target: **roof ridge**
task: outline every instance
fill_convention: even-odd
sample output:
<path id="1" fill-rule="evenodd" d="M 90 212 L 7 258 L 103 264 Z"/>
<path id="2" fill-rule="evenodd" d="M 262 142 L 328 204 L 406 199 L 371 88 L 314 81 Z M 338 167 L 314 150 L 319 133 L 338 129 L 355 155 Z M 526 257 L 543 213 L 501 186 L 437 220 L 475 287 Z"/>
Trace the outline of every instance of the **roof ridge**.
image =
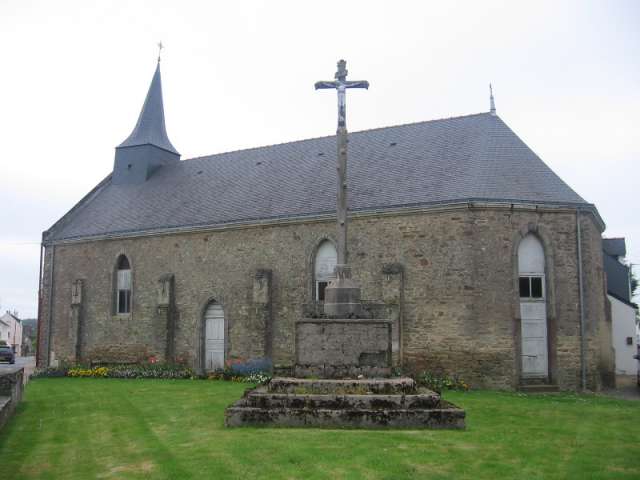
<path id="1" fill-rule="evenodd" d="M 328 138 L 335 137 L 335 134 L 332 134 L 290 141 L 281 142 L 254 147 L 243 148 L 205 155 L 203 155 L 182 160 L 182 162 L 197 160 L 218 156 L 263 149 L 277 146 L 293 144 Z M 486 112 L 480 112 L 478 113 L 470 114 L 448 117 L 412 122 L 403 123 L 399 124 L 354 131 L 348 133 L 353 135 L 371 132 L 393 128 L 410 126 L 414 125 L 431 123 L 448 120 L 455 120 L 469 117 L 478 116 L 491 115 Z"/>

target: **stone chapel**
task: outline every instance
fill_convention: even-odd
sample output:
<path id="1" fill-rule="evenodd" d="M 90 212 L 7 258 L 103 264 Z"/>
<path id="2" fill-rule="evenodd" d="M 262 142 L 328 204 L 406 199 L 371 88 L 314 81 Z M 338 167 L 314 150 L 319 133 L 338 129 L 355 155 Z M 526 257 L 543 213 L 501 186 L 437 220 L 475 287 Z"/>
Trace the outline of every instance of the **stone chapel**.
<path id="1" fill-rule="evenodd" d="M 335 229 L 336 163 L 335 135 L 184 160 L 167 137 L 164 115 L 159 62 L 132 134 L 116 147 L 113 171 L 42 235 L 37 364 L 43 366 L 77 363 L 180 362 L 202 373 L 221 368 L 228 362 L 265 359 L 284 372 L 293 365 L 296 346 L 294 322 L 321 309 L 325 290 L 336 263 Z M 392 320 L 393 365 L 409 370 L 425 370 L 459 376 L 473 386 L 507 389 L 539 384 L 564 390 L 597 389 L 611 381 L 614 369 L 603 266 L 601 235 L 605 226 L 597 210 L 560 179 L 496 114 L 492 96 L 490 112 L 354 132 L 349 135 L 349 263 L 361 287 L 365 310 L 379 311 Z"/>

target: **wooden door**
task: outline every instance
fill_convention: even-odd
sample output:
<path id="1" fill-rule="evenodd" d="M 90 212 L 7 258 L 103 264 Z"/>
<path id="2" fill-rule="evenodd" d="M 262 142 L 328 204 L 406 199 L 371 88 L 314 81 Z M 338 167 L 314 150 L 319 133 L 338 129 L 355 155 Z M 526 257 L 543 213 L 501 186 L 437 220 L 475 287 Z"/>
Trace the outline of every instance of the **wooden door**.
<path id="1" fill-rule="evenodd" d="M 225 332 L 224 325 L 224 313 L 221 305 L 215 304 L 210 304 L 205 313 L 205 370 L 210 371 L 224 369 L 224 336 Z"/>
<path id="2" fill-rule="evenodd" d="M 529 378 L 536 377 L 540 378 L 548 376 L 548 354 L 546 306 L 544 300 L 540 301 L 527 301 L 521 300 L 520 308 L 521 312 L 522 360 L 522 375 Z"/>

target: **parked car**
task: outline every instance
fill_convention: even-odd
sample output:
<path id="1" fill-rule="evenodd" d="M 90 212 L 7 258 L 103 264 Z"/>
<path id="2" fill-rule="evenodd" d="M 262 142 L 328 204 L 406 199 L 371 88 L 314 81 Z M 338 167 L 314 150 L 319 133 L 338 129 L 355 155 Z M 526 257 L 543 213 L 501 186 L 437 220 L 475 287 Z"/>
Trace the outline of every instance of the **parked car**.
<path id="1" fill-rule="evenodd" d="M 5 361 L 11 364 L 15 364 L 15 355 L 13 351 L 12 347 L 4 345 L 0 345 L 0 362 Z"/>

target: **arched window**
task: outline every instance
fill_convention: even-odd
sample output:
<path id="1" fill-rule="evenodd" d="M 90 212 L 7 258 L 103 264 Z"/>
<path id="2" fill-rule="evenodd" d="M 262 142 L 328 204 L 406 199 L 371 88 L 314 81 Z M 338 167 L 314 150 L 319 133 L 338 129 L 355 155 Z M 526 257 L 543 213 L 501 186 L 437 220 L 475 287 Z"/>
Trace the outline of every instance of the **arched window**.
<path id="1" fill-rule="evenodd" d="M 542 300 L 544 297 L 544 289 L 545 261 L 543 248 L 539 240 L 533 235 L 529 233 L 520 243 L 518 251 L 519 289 L 521 298 L 526 299 L 537 299 Z"/>
<path id="2" fill-rule="evenodd" d="M 116 287 L 116 314 L 127 314 L 131 312 L 131 269 L 129 261 L 125 255 L 121 255 L 118 260 L 117 264 Z"/>
<path id="3" fill-rule="evenodd" d="M 333 275 L 337 261 L 337 253 L 334 244 L 328 240 L 324 240 L 320 245 L 316 253 L 314 267 L 314 297 L 316 301 L 324 301 L 325 297 L 325 290 L 329 281 Z"/>

